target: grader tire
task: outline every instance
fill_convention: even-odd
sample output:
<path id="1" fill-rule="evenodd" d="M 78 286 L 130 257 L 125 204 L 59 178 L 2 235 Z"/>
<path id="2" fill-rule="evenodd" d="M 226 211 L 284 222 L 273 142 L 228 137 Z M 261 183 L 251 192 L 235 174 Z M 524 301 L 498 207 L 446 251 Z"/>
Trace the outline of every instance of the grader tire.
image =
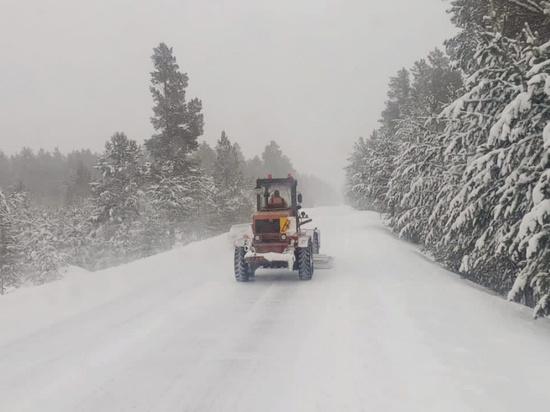
<path id="1" fill-rule="evenodd" d="M 244 247 L 236 247 L 234 255 L 234 267 L 235 277 L 238 282 L 244 282 L 248 281 L 248 280 L 251 275 L 249 264 L 245 261 L 244 257 L 246 253 Z"/>
<path id="2" fill-rule="evenodd" d="M 298 249 L 298 269 L 299 279 L 304 281 L 312 278 L 314 272 L 313 249 L 312 245 L 310 241 L 307 247 Z"/>

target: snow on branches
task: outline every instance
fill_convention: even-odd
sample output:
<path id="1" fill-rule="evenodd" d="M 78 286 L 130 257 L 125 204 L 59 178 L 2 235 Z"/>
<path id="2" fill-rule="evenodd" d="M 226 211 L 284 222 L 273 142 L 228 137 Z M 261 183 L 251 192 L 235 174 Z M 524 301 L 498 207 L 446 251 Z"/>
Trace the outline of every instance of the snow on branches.
<path id="1" fill-rule="evenodd" d="M 550 315 L 550 168 L 550 43 L 546 31 L 534 33 L 527 24 L 517 24 L 518 15 L 503 17 L 504 9 L 473 25 L 465 24 L 470 14 L 460 14 L 474 4 L 466 0 L 452 2 L 456 21 L 466 28 L 449 43 L 449 50 L 465 74 L 463 89 L 447 95 L 452 99 L 439 107 L 430 105 L 428 89 L 418 87 L 427 71 L 418 62 L 413 71 L 413 80 L 406 96 L 392 112 L 400 115 L 393 120 L 390 139 L 396 146 L 395 154 L 387 161 L 378 163 L 382 156 L 365 149 L 373 144 L 370 139 L 355 146 L 347 171 L 348 192 L 353 194 L 353 206 L 360 205 L 376 188 L 372 165 L 390 175 L 387 183 L 383 209 L 389 212 L 388 224 L 403 237 L 421 244 L 441 262 L 451 269 L 514 300 L 534 307 L 536 316 Z M 504 24 L 513 24 L 515 36 L 510 36 L 503 30 Z M 415 90 L 422 90 L 421 96 L 415 96 Z M 395 80 L 389 88 L 395 88 Z"/>

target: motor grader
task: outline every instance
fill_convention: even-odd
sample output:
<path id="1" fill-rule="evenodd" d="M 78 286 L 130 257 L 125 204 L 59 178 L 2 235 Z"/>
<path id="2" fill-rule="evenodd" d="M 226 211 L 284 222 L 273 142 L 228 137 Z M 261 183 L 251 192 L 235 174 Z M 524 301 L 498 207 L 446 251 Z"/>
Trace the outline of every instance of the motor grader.
<path id="1" fill-rule="evenodd" d="M 247 281 L 253 276 L 258 268 L 287 268 L 298 272 L 299 280 L 309 280 L 313 277 L 315 267 L 330 267 L 331 257 L 319 254 L 321 243 L 321 234 L 318 228 L 307 229 L 303 226 L 312 221 L 305 212 L 301 211 L 302 195 L 297 192 L 297 180 L 290 175 L 285 178 L 273 178 L 270 174 L 267 179 L 257 179 L 255 191 L 257 199 L 257 209 L 252 218 L 251 230 L 244 230 L 246 225 L 239 225 L 233 228 L 230 233 L 241 233 L 235 240 L 234 269 L 236 280 L 242 282 Z"/>

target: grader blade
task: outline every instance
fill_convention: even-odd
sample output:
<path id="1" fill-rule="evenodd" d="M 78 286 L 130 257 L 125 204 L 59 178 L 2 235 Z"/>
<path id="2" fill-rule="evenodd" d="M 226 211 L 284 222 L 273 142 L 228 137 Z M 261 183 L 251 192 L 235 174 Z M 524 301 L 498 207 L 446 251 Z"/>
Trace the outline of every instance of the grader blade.
<path id="1" fill-rule="evenodd" d="M 333 262 L 334 258 L 331 256 L 324 254 L 314 254 L 313 258 L 314 262 L 314 265 L 315 269 L 328 269 L 332 267 Z"/>

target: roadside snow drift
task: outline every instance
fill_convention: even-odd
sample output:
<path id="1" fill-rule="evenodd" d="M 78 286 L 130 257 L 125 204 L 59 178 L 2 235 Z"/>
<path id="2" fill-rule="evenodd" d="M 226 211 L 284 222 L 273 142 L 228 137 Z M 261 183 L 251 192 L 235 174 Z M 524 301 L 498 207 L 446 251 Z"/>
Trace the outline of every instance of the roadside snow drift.
<path id="1" fill-rule="evenodd" d="M 357 212 L 344 207 L 311 210 L 309 214 L 322 232 L 322 252 L 336 256 L 333 269 L 316 271 L 311 282 L 299 282 L 297 274 L 284 271 L 260 271 L 252 282 L 236 283 L 233 277 L 233 251 L 224 235 L 127 265 L 93 273 L 78 273 L 64 280 L 0 297 L 0 398 L 2 411 L 99 411 L 108 410 L 157 411 L 435 411 L 546 410 L 550 402 L 548 370 L 550 366 L 550 328 L 548 320 L 532 321 L 530 310 L 491 295 L 433 264 L 412 246 L 397 239 L 381 225 L 377 214 Z"/>

